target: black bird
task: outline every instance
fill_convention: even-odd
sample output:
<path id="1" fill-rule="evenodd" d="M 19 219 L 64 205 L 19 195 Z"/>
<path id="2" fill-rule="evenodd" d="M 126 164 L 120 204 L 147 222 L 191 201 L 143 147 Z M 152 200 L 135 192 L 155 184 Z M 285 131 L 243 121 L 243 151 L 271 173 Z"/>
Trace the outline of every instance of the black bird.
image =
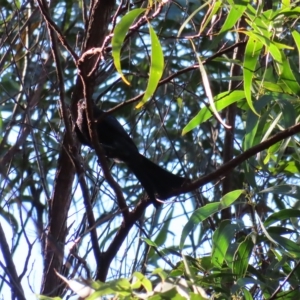
<path id="1" fill-rule="evenodd" d="M 111 115 L 107 115 L 94 104 L 93 111 L 93 115 L 94 119 L 97 123 L 96 127 L 99 141 L 103 148 L 107 157 L 113 159 L 117 162 L 124 162 L 132 172 L 133 172 L 144 188 L 153 204 L 157 207 L 160 203 L 156 199 L 164 200 L 171 196 L 173 190 L 180 188 L 188 179 L 175 175 L 170 172 L 165 170 L 141 154 L 139 152 L 134 142 L 124 129 L 122 125 Z M 85 100 L 81 99 L 78 103 L 78 116 L 76 122 L 76 131 L 79 142 L 92 148 L 92 144 L 90 138 L 87 121 Z"/>

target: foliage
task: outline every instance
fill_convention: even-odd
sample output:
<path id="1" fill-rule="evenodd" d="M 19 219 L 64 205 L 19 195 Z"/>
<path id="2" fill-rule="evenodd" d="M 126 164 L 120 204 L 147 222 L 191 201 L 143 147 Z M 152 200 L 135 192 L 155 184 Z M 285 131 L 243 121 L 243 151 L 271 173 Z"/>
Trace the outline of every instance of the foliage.
<path id="1" fill-rule="evenodd" d="M 74 278 L 79 278 L 95 291 L 88 299 L 113 294 L 120 299 L 179 299 L 183 297 L 193 299 L 299 299 L 299 209 L 300 187 L 298 183 L 300 171 L 299 139 L 300 49 L 299 7 L 297 1 L 195 1 L 90 1 L 36 1 L 12 2 L 4 0 L 1 6 L 0 46 L 0 199 L 1 295 L 12 294 L 11 299 L 29 299 L 40 293 L 40 299 L 66 299 L 71 296 Z M 132 137 L 141 152 L 168 170 L 191 179 L 187 185 L 181 188 L 160 208 L 155 210 L 137 180 L 125 165 L 107 161 L 96 151 L 79 145 L 74 132 L 77 102 L 86 98 L 88 108 L 92 99 L 105 110 L 115 115 Z M 170 291 L 155 291 L 155 287 L 171 281 Z M 180 294 L 180 279 L 187 283 L 187 295 Z"/>

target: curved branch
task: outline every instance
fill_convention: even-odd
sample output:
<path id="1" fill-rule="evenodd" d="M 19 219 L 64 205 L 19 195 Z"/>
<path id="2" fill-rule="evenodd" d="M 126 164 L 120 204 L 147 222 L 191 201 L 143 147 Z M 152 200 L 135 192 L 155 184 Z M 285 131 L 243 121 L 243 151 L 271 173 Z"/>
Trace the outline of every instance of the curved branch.
<path id="1" fill-rule="evenodd" d="M 109 267 L 113 259 L 114 259 L 122 244 L 127 237 L 129 232 L 133 226 L 136 221 L 139 220 L 142 215 L 146 209 L 152 202 L 148 201 L 144 199 L 138 203 L 136 207 L 133 211 L 129 213 L 126 219 L 124 219 L 121 225 L 118 230 L 117 234 L 115 235 L 113 240 L 105 252 L 101 256 L 101 264 L 97 267 L 96 280 L 101 280 L 99 281 L 105 282 L 108 273 Z"/>
<path id="2" fill-rule="evenodd" d="M 221 176 L 223 176 L 248 159 L 260 152 L 267 149 L 271 146 L 280 141 L 290 137 L 300 132 L 300 123 L 296 124 L 296 125 L 292 126 L 285 130 L 274 135 L 260 144 L 256 145 L 229 161 L 225 164 L 215 171 L 207 175 L 205 175 L 191 183 L 187 185 L 173 194 L 173 196 L 178 195 L 192 191 L 212 181 L 217 179 Z"/>

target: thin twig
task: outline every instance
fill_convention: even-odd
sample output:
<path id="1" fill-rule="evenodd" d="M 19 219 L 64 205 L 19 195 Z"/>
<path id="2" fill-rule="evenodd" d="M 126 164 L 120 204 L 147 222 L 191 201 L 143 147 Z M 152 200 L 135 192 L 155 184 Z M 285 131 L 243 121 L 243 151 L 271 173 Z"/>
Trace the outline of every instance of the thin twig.
<path id="1" fill-rule="evenodd" d="M 271 300 L 275 299 L 277 294 L 279 293 L 282 288 L 294 273 L 298 268 L 300 265 L 300 261 L 298 261 L 298 262 L 288 275 L 284 280 L 277 288 L 271 296 L 271 297 L 266 300 Z"/>
<path id="2" fill-rule="evenodd" d="M 44 0 L 37 0 L 41 13 L 43 16 L 45 20 L 57 35 L 57 36 L 61 43 L 63 45 L 73 58 L 75 64 L 79 57 L 69 44 L 66 39 L 63 35 L 60 29 L 54 22 L 50 16 L 48 12 L 47 6 L 46 8 L 43 2 L 42 1 Z"/>

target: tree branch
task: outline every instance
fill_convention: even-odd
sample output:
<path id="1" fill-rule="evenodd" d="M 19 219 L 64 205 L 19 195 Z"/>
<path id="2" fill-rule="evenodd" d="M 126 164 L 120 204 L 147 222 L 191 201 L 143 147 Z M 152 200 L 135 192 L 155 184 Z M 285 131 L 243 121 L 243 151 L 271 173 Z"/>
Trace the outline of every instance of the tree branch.
<path id="1" fill-rule="evenodd" d="M 4 259 L 6 264 L 6 269 L 3 271 L 8 274 L 12 288 L 12 293 L 16 295 L 12 296 L 13 300 L 15 296 L 18 300 L 26 300 L 25 295 L 24 297 L 24 292 L 20 283 L 20 281 L 16 271 L 15 265 L 12 258 L 6 239 L 1 223 L 0 224 L 0 248 Z"/>
<path id="2" fill-rule="evenodd" d="M 169 196 L 181 195 L 180 194 L 192 191 L 206 184 L 223 176 L 248 159 L 260 152 L 267 149 L 278 142 L 285 139 L 290 137 L 300 132 L 300 123 L 297 124 L 285 130 L 274 135 L 260 144 L 254 146 L 226 163 L 221 167 L 215 171 L 196 180 L 192 183 L 187 185 L 181 189 Z"/>

